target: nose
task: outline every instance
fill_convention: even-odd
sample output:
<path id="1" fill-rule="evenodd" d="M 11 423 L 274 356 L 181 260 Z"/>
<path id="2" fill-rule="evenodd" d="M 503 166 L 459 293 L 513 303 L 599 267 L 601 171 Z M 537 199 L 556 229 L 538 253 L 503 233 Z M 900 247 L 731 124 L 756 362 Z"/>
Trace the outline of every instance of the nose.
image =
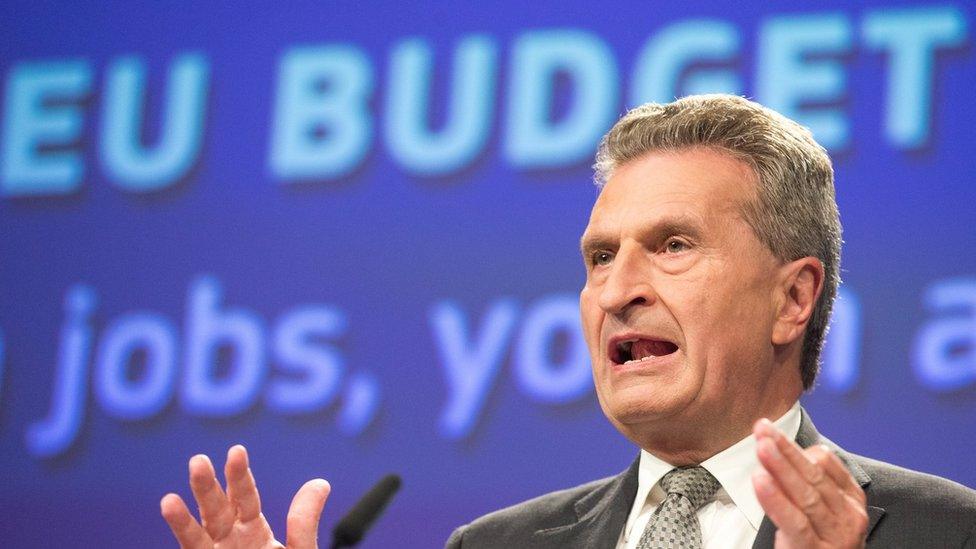
<path id="1" fill-rule="evenodd" d="M 610 270 L 602 285 L 599 296 L 599 305 L 606 313 L 618 315 L 626 313 L 631 308 L 654 303 L 657 298 L 652 282 L 651 258 L 647 257 L 642 248 L 638 247 L 629 248 L 621 247 L 617 252 L 611 265 Z"/>

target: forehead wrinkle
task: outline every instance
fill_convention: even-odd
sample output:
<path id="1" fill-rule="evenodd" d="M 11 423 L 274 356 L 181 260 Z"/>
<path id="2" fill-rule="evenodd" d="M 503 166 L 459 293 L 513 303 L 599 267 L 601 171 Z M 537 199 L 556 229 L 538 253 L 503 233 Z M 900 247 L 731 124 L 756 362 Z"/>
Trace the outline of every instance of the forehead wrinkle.
<path id="1" fill-rule="evenodd" d="M 692 237 L 698 237 L 702 236 L 704 221 L 699 216 L 688 213 L 680 213 L 678 214 L 666 214 L 660 218 L 648 223 L 642 228 L 641 232 L 646 233 L 648 237 L 659 237 L 665 235 L 674 235 L 678 234 L 685 235 Z"/>
<path id="2" fill-rule="evenodd" d="M 623 235 L 629 233 L 644 241 L 659 239 L 663 233 L 684 234 L 690 237 L 713 240 L 739 221 L 747 223 L 745 209 L 757 200 L 758 183 L 753 169 L 742 161 L 720 151 L 708 151 L 713 159 L 733 172 L 720 175 L 711 170 L 702 171 L 700 162 L 682 168 L 676 179 L 659 179 L 654 172 L 638 175 L 640 179 L 651 178 L 647 183 L 660 189 L 652 193 L 653 199 L 649 202 L 640 190 L 626 190 L 614 184 L 617 179 L 627 179 L 629 173 L 662 156 L 679 159 L 697 151 L 684 151 L 667 154 L 653 153 L 619 167 L 614 176 L 601 189 L 586 229 L 581 239 L 581 250 L 585 252 L 603 248 L 616 249 Z"/>
<path id="3" fill-rule="evenodd" d="M 641 221 L 635 231 L 639 239 L 643 240 L 660 238 L 665 235 L 686 235 L 690 237 L 700 238 L 703 233 L 704 220 L 698 216 L 690 213 L 667 213 L 656 219 L 648 218 Z M 610 228 L 609 223 L 602 223 L 594 226 L 592 223 L 581 238 L 581 250 L 585 251 L 594 249 L 615 247 L 619 239 L 615 234 L 629 229 L 620 226 L 616 231 Z"/>

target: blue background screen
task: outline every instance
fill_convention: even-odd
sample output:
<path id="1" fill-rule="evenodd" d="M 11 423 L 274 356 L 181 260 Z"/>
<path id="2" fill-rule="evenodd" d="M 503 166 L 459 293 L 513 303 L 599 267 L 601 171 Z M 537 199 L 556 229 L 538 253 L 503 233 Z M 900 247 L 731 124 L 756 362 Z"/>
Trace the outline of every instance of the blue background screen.
<path id="1" fill-rule="evenodd" d="M 219 465 L 231 443 L 248 446 L 269 522 L 283 536 L 287 503 L 304 480 L 321 475 L 334 485 L 322 527 L 323 536 L 364 491 L 387 471 L 403 475 L 403 489 L 363 546 L 439 547 L 455 527 L 493 509 L 621 471 L 637 451 L 606 422 L 596 402 L 578 319 L 578 293 L 585 278 L 577 244 L 596 193 L 589 164 L 600 137 L 629 106 L 700 92 L 728 92 L 749 96 L 809 126 L 834 159 L 844 234 L 843 283 L 817 389 L 802 399 L 821 431 L 846 449 L 976 486 L 976 241 L 973 176 L 973 11 L 966 3 L 868 2 L 857 8 L 831 0 L 700 7 L 682 3 L 496 2 L 477 7 L 448 3 L 296 3 L 241 6 L 221 3 L 7 4 L 0 22 L 0 394 L 1 546 L 174 546 L 157 504 L 168 490 L 188 497 L 185 460 L 195 453 L 209 453 Z"/>

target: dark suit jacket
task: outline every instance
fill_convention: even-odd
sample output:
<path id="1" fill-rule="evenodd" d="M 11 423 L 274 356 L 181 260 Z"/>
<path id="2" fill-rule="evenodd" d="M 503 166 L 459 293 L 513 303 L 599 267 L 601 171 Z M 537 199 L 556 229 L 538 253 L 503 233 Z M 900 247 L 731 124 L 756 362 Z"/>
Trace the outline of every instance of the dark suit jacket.
<path id="1" fill-rule="evenodd" d="M 796 440 L 804 448 L 819 443 L 828 445 L 839 455 L 867 495 L 869 522 L 867 545 L 871 547 L 938 548 L 959 547 L 976 548 L 976 492 L 952 481 L 902 468 L 845 452 L 817 432 L 806 412 L 802 411 L 801 425 Z M 638 459 L 627 470 L 617 476 L 592 482 L 578 487 L 553 493 L 489 514 L 455 530 L 447 544 L 448 549 L 557 548 L 614 548 L 627 519 L 638 488 Z M 764 518 L 753 548 L 772 548 L 776 529 L 768 518 Z"/>

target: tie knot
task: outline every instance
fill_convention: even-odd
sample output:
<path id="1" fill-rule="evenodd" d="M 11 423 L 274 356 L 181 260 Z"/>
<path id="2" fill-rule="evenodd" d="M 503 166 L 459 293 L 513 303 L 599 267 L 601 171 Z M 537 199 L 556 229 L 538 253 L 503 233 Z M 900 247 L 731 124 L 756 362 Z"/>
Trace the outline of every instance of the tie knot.
<path id="1" fill-rule="evenodd" d="M 668 495 L 676 494 L 686 497 L 691 503 L 693 508 L 697 509 L 711 499 L 721 484 L 707 470 L 700 466 L 673 469 L 664 476 L 661 481 L 661 486 Z"/>

